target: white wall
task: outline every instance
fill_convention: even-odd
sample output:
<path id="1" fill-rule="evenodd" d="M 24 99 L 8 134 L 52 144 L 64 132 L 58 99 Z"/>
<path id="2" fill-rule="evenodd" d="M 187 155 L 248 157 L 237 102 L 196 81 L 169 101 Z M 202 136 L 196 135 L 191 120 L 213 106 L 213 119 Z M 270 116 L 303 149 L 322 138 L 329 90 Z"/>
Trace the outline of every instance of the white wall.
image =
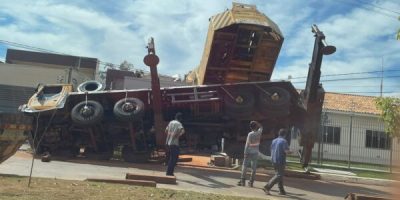
<path id="1" fill-rule="evenodd" d="M 327 112 L 328 119 L 324 124 L 326 126 L 341 127 L 340 141 L 340 145 L 334 144 L 321 143 L 320 148 L 321 152 L 323 152 L 323 159 L 340 160 L 347 161 L 349 156 L 349 144 L 351 148 L 351 161 L 356 162 L 380 164 L 390 164 L 390 150 L 374 148 L 366 148 L 366 130 L 384 131 L 384 123 L 380 120 L 378 116 L 372 116 L 356 114 L 352 115 L 349 113 L 341 113 L 331 112 Z M 400 148 L 399 141 L 396 137 L 392 142 L 393 148 L 392 158 L 394 163 L 400 161 L 400 154 L 399 156 Z M 318 147 L 318 143 L 315 143 L 313 151 L 313 159 L 317 159 Z M 292 141 L 291 146 L 292 149 L 296 150 L 301 148 L 296 141 Z M 351 136 L 351 145 L 350 142 L 350 124 L 352 125 Z"/>

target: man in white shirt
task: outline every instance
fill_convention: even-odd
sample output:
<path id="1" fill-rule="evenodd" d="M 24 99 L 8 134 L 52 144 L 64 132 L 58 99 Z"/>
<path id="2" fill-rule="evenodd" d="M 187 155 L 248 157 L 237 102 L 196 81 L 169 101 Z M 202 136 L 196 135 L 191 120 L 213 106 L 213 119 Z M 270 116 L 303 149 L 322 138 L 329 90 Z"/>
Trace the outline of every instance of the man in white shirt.
<path id="1" fill-rule="evenodd" d="M 250 125 L 251 132 L 249 132 L 247 138 L 244 151 L 244 158 L 242 167 L 241 176 L 240 180 L 238 184 L 240 186 L 245 186 L 245 182 L 247 170 L 247 169 L 251 163 L 252 173 L 250 177 L 248 185 L 253 188 L 253 183 L 255 179 L 256 170 L 257 166 L 257 161 L 259 152 L 259 148 L 260 140 L 263 129 L 262 125 L 258 122 L 256 121 L 252 121 L 251 120 Z"/>
<path id="2" fill-rule="evenodd" d="M 174 176 L 174 169 L 178 160 L 179 154 L 179 140 L 180 136 L 184 134 L 184 129 L 180 121 L 182 120 L 182 113 L 178 112 L 175 116 L 175 120 L 170 121 L 168 125 L 165 130 L 166 136 L 167 134 L 166 142 L 166 146 L 168 157 L 167 155 L 168 160 L 166 161 L 168 165 L 166 175 L 169 176 Z"/>

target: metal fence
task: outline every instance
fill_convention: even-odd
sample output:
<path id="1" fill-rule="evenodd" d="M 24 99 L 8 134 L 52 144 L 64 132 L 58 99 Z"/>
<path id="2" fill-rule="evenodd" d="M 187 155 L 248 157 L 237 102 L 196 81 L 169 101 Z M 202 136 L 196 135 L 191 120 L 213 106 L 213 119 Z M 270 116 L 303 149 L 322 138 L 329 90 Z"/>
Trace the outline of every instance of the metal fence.
<path id="1" fill-rule="evenodd" d="M 321 118 L 321 125 L 319 133 L 317 133 L 317 141 L 314 146 L 312 160 L 313 165 L 355 169 L 361 170 L 365 169 L 370 170 L 392 172 L 396 163 L 400 163 L 400 140 L 397 138 L 391 138 L 384 130 L 384 122 L 377 116 L 353 112 L 347 112 L 324 109 Z M 297 136 L 295 133 L 292 133 L 291 149 L 299 149 L 301 148 L 295 140 Z"/>

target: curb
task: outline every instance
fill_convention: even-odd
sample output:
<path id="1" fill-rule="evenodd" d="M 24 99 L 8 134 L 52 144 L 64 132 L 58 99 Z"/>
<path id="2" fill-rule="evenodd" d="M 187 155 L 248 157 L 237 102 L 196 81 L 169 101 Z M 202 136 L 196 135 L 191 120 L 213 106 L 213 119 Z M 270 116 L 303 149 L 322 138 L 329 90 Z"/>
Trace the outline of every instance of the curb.
<path id="1" fill-rule="evenodd" d="M 381 179 L 371 178 L 364 178 L 355 176 L 335 175 L 329 174 L 325 174 L 317 173 L 321 175 L 321 180 L 330 181 L 341 182 L 350 183 L 365 184 L 370 185 L 385 186 L 389 186 L 396 183 L 400 183 L 400 181 L 394 180 Z"/>
<path id="2" fill-rule="evenodd" d="M 318 173 L 305 174 L 305 173 L 301 171 L 291 170 L 285 170 L 285 176 L 293 178 L 300 178 L 312 180 L 318 180 L 329 181 L 349 183 L 363 184 L 370 185 L 385 186 L 389 186 L 396 183 L 400 184 L 400 181 L 394 180 L 381 179 L 371 178 L 366 178 L 354 176 L 350 176 L 334 174 Z M 205 169 L 203 170 L 217 171 L 240 174 L 240 171 L 235 170 L 230 168 L 221 167 L 199 166 L 187 164 L 178 164 L 179 167 L 188 168 Z M 261 180 L 265 180 L 266 177 L 274 174 L 271 172 L 267 172 L 265 173 L 256 173 L 256 179 L 261 178 Z"/>
<path id="3" fill-rule="evenodd" d="M 238 170 L 232 169 L 233 168 L 219 167 L 202 166 L 198 166 L 187 164 L 178 164 L 179 167 L 186 168 L 194 168 L 198 169 L 203 170 L 218 172 L 223 172 L 236 174 L 240 175 L 238 174 L 242 173 Z M 320 174 L 312 173 L 307 174 L 303 172 L 290 170 L 285 170 L 285 176 L 288 177 L 295 178 L 299 178 L 313 180 L 318 180 L 322 179 Z M 272 172 L 268 172 L 268 171 L 264 173 L 256 173 L 256 180 L 266 180 L 266 179 L 275 174 Z"/>

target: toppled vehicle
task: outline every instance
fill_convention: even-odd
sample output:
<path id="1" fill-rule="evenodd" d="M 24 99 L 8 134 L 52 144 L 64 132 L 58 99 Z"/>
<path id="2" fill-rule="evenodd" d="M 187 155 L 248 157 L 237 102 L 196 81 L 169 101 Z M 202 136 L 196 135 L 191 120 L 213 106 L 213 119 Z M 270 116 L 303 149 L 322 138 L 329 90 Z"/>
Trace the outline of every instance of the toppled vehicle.
<path id="1" fill-rule="evenodd" d="M 183 113 L 183 124 L 186 130 L 185 141 L 186 145 L 195 148 L 203 148 L 219 144 L 224 137 L 226 153 L 234 158 L 242 155 L 249 121 L 256 120 L 262 123 L 264 127 L 260 151 L 264 153 L 268 151 L 270 142 L 281 128 L 297 127 L 300 131 L 300 143 L 303 148 L 303 165 L 307 166 L 319 127 L 324 91 L 320 83 L 320 70 L 323 55 L 335 53 L 335 48 L 326 44 L 324 35 L 314 24 L 311 29 L 316 39 L 305 90 L 300 95 L 290 81 L 271 81 L 270 79 L 284 39 L 279 27 L 269 18 L 257 10 L 256 6 L 234 3 L 231 9 L 211 17 L 204 53 L 199 66 L 188 75 L 186 81 L 193 84 L 188 86 L 166 87 L 161 88 L 157 72 L 158 59 L 152 39 L 148 46 L 148 52 L 143 61 L 150 67 L 152 88 L 146 89 L 105 90 L 102 84 L 95 81 L 85 82 L 78 87 L 78 91 L 74 91 L 71 84 L 40 85 L 27 104 L 21 107 L 21 111 L 34 117 L 31 143 L 38 147 L 35 153 L 49 152 L 53 155 L 68 156 L 78 155 L 83 148 L 86 158 L 110 159 L 116 147 L 121 147 L 123 159 L 130 162 L 139 162 L 147 160 L 153 150 L 164 148 L 165 139 L 164 128 L 177 112 Z"/>
<path id="2" fill-rule="evenodd" d="M 16 152 L 21 146 L 21 145 L 25 143 L 32 128 L 32 117 L 26 116 L 21 113 L 0 113 L 0 164 L 16 153 Z"/>

